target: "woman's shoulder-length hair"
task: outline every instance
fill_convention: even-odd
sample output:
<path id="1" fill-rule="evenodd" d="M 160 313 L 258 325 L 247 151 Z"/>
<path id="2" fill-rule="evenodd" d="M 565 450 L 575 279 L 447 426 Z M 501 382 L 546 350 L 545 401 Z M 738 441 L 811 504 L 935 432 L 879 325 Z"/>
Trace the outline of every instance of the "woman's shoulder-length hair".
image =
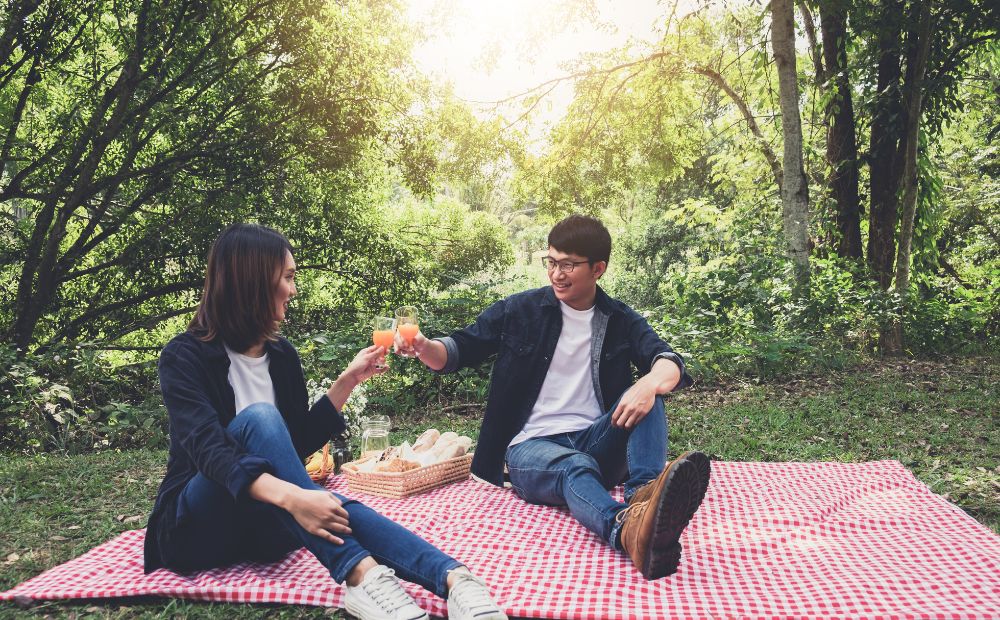
<path id="1" fill-rule="evenodd" d="M 252 224 L 234 224 L 227 227 L 214 242 L 209 252 L 204 286 L 200 303 L 188 329 L 205 342 L 219 338 L 234 351 L 243 352 L 265 339 L 275 340 L 279 325 L 275 317 L 275 290 L 283 268 L 286 254 L 292 251 L 291 245 L 282 234 L 268 227 Z"/>

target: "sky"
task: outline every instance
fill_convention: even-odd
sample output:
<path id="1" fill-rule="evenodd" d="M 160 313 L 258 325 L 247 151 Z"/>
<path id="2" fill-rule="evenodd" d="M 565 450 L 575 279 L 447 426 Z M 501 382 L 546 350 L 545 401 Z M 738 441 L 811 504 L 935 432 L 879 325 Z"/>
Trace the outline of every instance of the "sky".
<path id="1" fill-rule="evenodd" d="M 660 39 L 662 27 L 673 3 L 664 4 L 664 0 L 592 0 L 588 3 L 559 0 L 410 0 L 408 10 L 410 21 L 422 27 L 427 37 L 414 51 L 414 58 L 424 73 L 442 82 L 450 82 L 456 96 L 468 102 L 495 102 L 515 95 L 570 72 L 567 65 L 584 53 L 603 52 L 633 42 L 645 48 Z M 537 110 L 536 122 L 545 125 L 558 119 L 570 102 L 572 92 L 570 84 L 563 84 L 551 93 Z M 497 113 L 494 105 L 473 105 L 484 116 Z M 516 118 L 523 109 L 518 105 L 502 111 L 508 119 Z M 693 0 L 681 0 L 681 7 L 694 6 Z M 593 5 L 593 12 L 585 11 L 587 4 Z"/>

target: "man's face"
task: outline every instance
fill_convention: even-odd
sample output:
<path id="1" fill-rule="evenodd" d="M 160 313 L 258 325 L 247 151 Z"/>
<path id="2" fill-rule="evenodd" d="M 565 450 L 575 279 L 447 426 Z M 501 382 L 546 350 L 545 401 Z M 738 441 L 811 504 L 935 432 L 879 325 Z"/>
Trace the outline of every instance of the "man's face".
<path id="1" fill-rule="evenodd" d="M 549 245 L 547 257 L 556 263 L 546 271 L 556 297 L 560 300 L 576 310 L 586 310 L 592 307 L 596 293 L 597 282 L 606 270 L 607 262 L 599 261 L 591 264 L 586 257 L 575 254 L 561 252 Z M 566 271 L 571 267 L 573 271 Z"/>

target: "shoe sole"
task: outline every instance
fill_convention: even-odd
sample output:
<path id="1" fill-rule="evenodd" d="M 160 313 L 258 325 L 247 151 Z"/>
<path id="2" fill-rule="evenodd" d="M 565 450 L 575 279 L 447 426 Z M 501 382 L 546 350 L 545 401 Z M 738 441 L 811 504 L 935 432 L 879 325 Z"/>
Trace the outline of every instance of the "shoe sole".
<path id="1" fill-rule="evenodd" d="M 345 600 L 343 610 L 347 618 L 355 620 L 363 620 L 368 610 L 365 610 L 350 604 Z M 414 617 L 412 620 L 429 620 L 430 616 L 425 612 L 423 615 Z M 373 614 L 379 612 L 372 612 Z"/>
<path id="2" fill-rule="evenodd" d="M 675 573 L 679 564 L 681 553 L 680 536 L 703 501 L 710 478 L 710 460 L 701 452 L 690 452 L 677 459 L 670 470 L 662 491 L 656 500 L 653 535 L 650 550 L 640 571 L 646 579 L 653 580 Z"/>

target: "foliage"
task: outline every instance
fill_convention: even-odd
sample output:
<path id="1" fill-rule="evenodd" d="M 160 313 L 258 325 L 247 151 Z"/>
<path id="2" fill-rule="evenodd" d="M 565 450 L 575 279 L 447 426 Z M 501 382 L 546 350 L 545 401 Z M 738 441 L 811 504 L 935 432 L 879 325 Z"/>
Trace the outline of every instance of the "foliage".
<path id="1" fill-rule="evenodd" d="M 166 445 L 166 415 L 155 384 L 151 364 L 136 364 L 112 368 L 91 344 L 51 348 L 47 353 L 18 356 L 11 346 L 0 347 L 0 393 L 4 405 L 0 412 L 0 450 L 26 452 L 53 450 L 73 452 L 141 446 L 162 447 Z"/>
<path id="2" fill-rule="evenodd" d="M 357 273 L 384 290 L 405 290 L 411 272 L 403 260 L 392 270 L 374 270 L 370 256 L 401 255 L 357 206 L 375 201 L 384 189 L 386 169 L 404 138 L 405 120 L 395 120 L 409 105 L 409 35 L 396 2 L 303 3 L 279 0 L 202 3 L 89 0 L 83 4 L 23 1 L 4 5 L 4 44 L 0 50 L 0 116 L 7 131 L 0 158 L 3 169 L 0 200 L 5 216 L 0 223 L 0 272 L 7 285 L 0 289 L 0 329 L 23 350 L 79 340 L 115 341 L 191 310 L 209 244 L 226 222 L 252 220 L 284 229 L 292 225 L 305 262 Z"/>
<path id="3" fill-rule="evenodd" d="M 417 249 L 418 253 L 414 260 L 414 267 L 428 282 L 429 291 L 440 290 L 456 282 L 460 282 L 483 272 L 501 272 L 513 263 L 513 254 L 505 229 L 496 216 L 482 211 L 472 211 L 465 203 L 440 194 L 431 201 L 421 202 L 402 196 L 392 205 L 384 210 L 384 226 L 408 247 Z"/>

